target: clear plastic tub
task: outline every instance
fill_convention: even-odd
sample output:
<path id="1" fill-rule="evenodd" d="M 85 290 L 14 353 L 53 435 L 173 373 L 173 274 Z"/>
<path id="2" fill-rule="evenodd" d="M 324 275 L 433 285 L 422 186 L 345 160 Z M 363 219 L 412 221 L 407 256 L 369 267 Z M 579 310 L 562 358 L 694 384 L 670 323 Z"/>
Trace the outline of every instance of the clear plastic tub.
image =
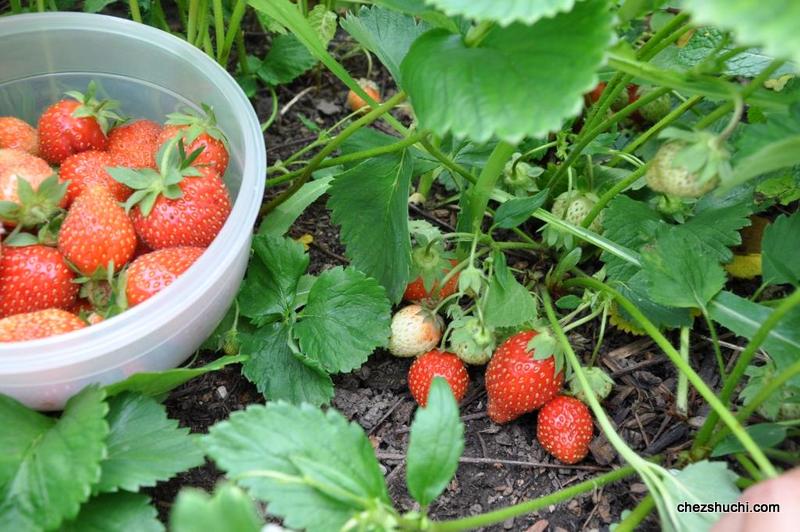
<path id="1" fill-rule="evenodd" d="M 113 17 L 76 13 L 52 13 L 0 17 L 0 116 L 15 115 L 35 124 L 42 110 L 61 97 L 65 90 L 84 90 L 90 80 L 97 80 L 104 94 L 122 102 L 122 111 L 129 115 L 163 121 L 165 115 L 191 102 L 211 104 L 230 143 L 231 159 L 225 178 L 234 201 L 233 211 L 219 235 L 198 261 L 166 290 L 121 315 L 94 326 L 65 335 L 14 344 L 0 344 L 0 391 L 40 410 L 60 409 L 68 398 L 87 384 L 116 382 L 136 372 L 162 370 L 176 366 L 189 357 L 215 328 L 234 298 L 244 274 L 249 255 L 252 230 L 263 195 L 266 161 L 263 137 L 258 120 L 245 94 L 227 73 L 198 49 L 160 30 Z"/>

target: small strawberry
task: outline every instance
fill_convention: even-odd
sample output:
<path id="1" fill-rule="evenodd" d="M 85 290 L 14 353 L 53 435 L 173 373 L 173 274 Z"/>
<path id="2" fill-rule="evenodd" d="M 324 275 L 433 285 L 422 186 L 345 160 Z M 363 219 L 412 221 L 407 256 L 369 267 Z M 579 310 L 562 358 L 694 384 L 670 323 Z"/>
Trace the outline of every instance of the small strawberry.
<path id="1" fill-rule="evenodd" d="M 420 355 L 433 349 L 439 342 L 441 338 L 443 324 L 441 318 L 419 305 L 409 305 L 396 313 L 393 317 L 391 325 L 391 335 L 389 343 L 389 349 L 392 354 L 399 357 L 411 357 Z"/>
<path id="2" fill-rule="evenodd" d="M 75 275 L 69 268 L 57 249 L 41 245 L 33 245 L 22 247 L 7 247 L 0 259 L 0 317 L 52 308 L 67 309 L 74 304 L 78 291 L 78 285 L 74 283 Z"/>
<path id="3" fill-rule="evenodd" d="M 418 404 L 422 407 L 426 406 L 430 386 L 434 378 L 438 376 L 446 379 L 457 402 L 462 400 L 467 390 L 469 383 L 469 376 L 463 362 L 453 354 L 437 350 L 432 350 L 417 358 L 411 366 L 408 375 L 408 385 L 412 395 Z"/>
<path id="4" fill-rule="evenodd" d="M 689 147 L 688 143 L 678 140 L 665 142 L 656 153 L 648 170 L 645 177 L 648 186 L 654 191 L 680 198 L 697 198 L 714 189 L 719 181 L 717 176 L 713 175 L 705 179 L 697 172 L 682 164 L 679 158 Z"/>
<path id="5" fill-rule="evenodd" d="M 577 190 L 569 190 L 556 197 L 550 211 L 558 218 L 576 226 L 580 226 L 599 199 L 592 193 L 584 193 Z M 567 248 L 574 248 L 575 241 L 572 235 L 549 223 L 544 229 L 543 236 L 548 245 L 555 246 L 562 245 Z M 602 232 L 602 220 L 603 216 L 602 212 L 594 218 L 588 229 L 597 233 Z"/>
<path id="6" fill-rule="evenodd" d="M 62 334 L 83 328 L 87 324 L 77 316 L 64 310 L 58 309 L 47 309 L 34 312 L 16 315 L 0 319 L 0 342 L 16 342 L 32 340 Z"/>
<path id="7" fill-rule="evenodd" d="M 55 173 L 45 161 L 24 151 L 12 149 L 0 149 L 0 220 L 10 225 L 19 225 L 29 227 L 47 222 L 58 213 L 63 205 L 66 187 L 59 184 Z"/>
<path id="8" fill-rule="evenodd" d="M 69 261 L 84 275 L 91 277 L 113 269 L 117 271 L 131 259 L 137 245 L 136 233 L 133 224 L 123 208 L 115 200 L 107 190 L 101 187 L 93 186 L 80 195 L 73 203 L 60 229 L 58 240 L 58 248 L 64 256 Z"/>
<path id="9" fill-rule="evenodd" d="M 0 149 L 15 149 L 27 152 L 33 155 L 37 155 L 39 142 L 37 130 L 23 120 L 15 117 L 8 116 L 6 117 L 0 117 Z"/>
<path id="10" fill-rule="evenodd" d="M 114 166 L 121 166 L 131 168 L 156 168 L 155 154 L 158 150 L 159 135 L 162 131 L 162 126 L 150 120 L 139 120 L 114 127 L 109 134 L 108 152 L 114 157 Z"/>
<path id="11" fill-rule="evenodd" d="M 380 103 L 381 97 L 379 87 L 373 81 L 362 78 L 358 80 L 359 86 L 374 100 Z M 350 90 L 347 95 L 347 106 L 353 111 L 358 111 L 365 108 L 369 108 L 369 104 L 360 96 L 352 90 Z"/>
<path id="12" fill-rule="evenodd" d="M 478 365 L 486 364 L 490 360 L 495 347 L 494 336 L 491 329 L 484 325 L 478 317 L 466 316 L 454 320 L 451 325 L 452 329 L 449 339 L 451 348 L 456 355 L 467 364 Z"/>
<path id="13" fill-rule="evenodd" d="M 439 273 L 432 273 L 433 280 L 424 275 L 421 275 L 408 284 L 403 296 L 403 299 L 409 302 L 418 302 L 422 301 L 433 302 L 438 302 L 448 297 L 456 292 L 458 285 L 459 273 L 452 276 L 440 290 L 440 283 L 447 275 L 454 266 L 458 264 L 458 260 L 452 259 L 448 261 L 451 267 L 441 267 Z M 428 285 L 431 289 L 426 289 L 426 279 Z"/>
<path id="14" fill-rule="evenodd" d="M 556 363 L 553 355 L 540 360 L 535 358 L 534 353 L 528 346 L 537 333 L 533 331 L 524 331 L 511 337 L 499 347 L 488 364 L 486 372 L 486 387 L 488 398 L 488 416 L 496 423 L 506 423 L 540 407 L 555 396 L 562 387 L 564 380 L 563 372 L 556 373 Z"/>
<path id="15" fill-rule="evenodd" d="M 211 107 L 203 104 L 203 114 L 191 109 L 183 113 L 175 113 L 167 115 L 166 125 L 158 136 L 154 153 L 158 159 L 157 153 L 169 140 L 179 136 L 183 139 L 183 148 L 186 154 L 192 154 L 198 150 L 202 150 L 193 162 L 195 166 L 212 168 L 222 177 L 225 173 L 229 160 L 226 137 L 217 125 L 215 116 Z"/>
<path id="16" fill-rule="evenodd" d="M 124 202 L 133 191 L 125 185 L 115 180 L 108 173 L 106 168 L 112 166 L 112 155 L 106 152 L 90 150 L 72 155 L 64 160 L 59 169 L 59 178 L 61 182 L 69 182 L 66 199 L 68 207 L 82 193 L 91 186 L 100 186 L 106 189 L 117 201 Z"/>
<path id="17" fill-rule="evenodd" d="M 638 114 L 647 124 L 655 124 L 669 114 L 672 108 L 672 100 L 671 95 L 668 93 L 659 97 L 653 101 L 645 105 L 638 110 Z M 644 97 L 651 93 L 655 89 L 649 88 L 642 91 L 640 97 Z"/>
<path id="18" fill-rule="evenodd" d="M 75 91 L 66 92 L 68 99 L 63 99 L 47 108 L 41 116 L 38 123 L 40 150 L 41 156 L 52 164 L 59 164 L 72 154 L 88 150 L 106 150 L 108 142 L 106 132 L 109 127 L 109 121 L 119 119 L 117 115 L 111 111 L 118 104 L 112 100 L 99 100 L 95 98 L 96 87 L 92 81 L 85 94 Z"/>
<path id="19" fill-rule="evenodd" d="M 168 286 L 183 273 L 201 256 L 205 249 L 197 247 L 178 247 L 158 250 L 142 256 L 133 261 L 126 272 L 126 294 L 128 305 L 132 307 L 148 299 Z"/>
<path id="20" fill-rule="evenodd" d="M 538 415 L 537 430 L 537 438 L 542 447 L 560 461 L 566 464 L 574 464 L 582 460 L 587 455 L 593 432 L 593 425 L 589 408 L 581 401 L 572 397 L 561 395 L 554 398 L 542 407 Z"/>

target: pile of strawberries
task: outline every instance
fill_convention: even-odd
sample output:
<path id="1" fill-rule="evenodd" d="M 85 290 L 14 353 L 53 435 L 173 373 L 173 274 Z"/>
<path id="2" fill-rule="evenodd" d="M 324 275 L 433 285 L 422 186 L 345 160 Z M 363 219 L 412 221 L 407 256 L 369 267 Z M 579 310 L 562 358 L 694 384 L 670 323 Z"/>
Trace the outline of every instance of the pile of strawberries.
<path id="1" fill-rule="evenodd" d="M 100 321 L 136 305 L 165 288 L 192 265 L 219 233 L 231 210 L 231 201 L 223 179 L 229 158 L 225 139 L 210 108 L 203 105 L 203 111 L 169 114 L 165 126 L 149 120 L 123 120 L 114 112 L 117 102 L 97 99 L 94 83 L 85 93 L 71 92 L 43 112 L 36 128 L 15 117 L 0 117 L 0 342 L 24 341 L 69 332 Z"/>
<path id="2" fill-rule="evenodd" d="M 538 409 L 537 437 L 542 447 L 563 463 L 572 464 L 579 462 L 587 455 L 593 432 L 593 424 L 589 409 L 583 402 L 573 397 L 560 394 L 564 383 L 564 371 L 558 371 L 554 355 L 538 358 L 530 343 L 538 333 L 530 329 L 512 335 L 494 351 L 486 369 L 485 383 L 488 400 L 487 412 L 490 419 L 499 424 L 506 423 Z M 425 407 L 430 386 L 435 377 L 442 377 L 447 380 L 457 401 L 463 400 L 469 385 L 469 374 L 461 358 L 455 354 L 435 349 L 442 337 L 442 319 L 437 315 L 420 304 L 412 304 L 398 311 L 393 318 L 389 351 L 400 357 L 416 357 L 409 370 L 408 383 L 412 395 L 419 405 Z M 404 297 L 408 301 L 426 301 L 442 299 L 455 292 L 455 284 L 448 283 L 440 290 L 436 284 L 429 293 L 421 285 L 421 280 L 417 279 L 409 285 Z"/>

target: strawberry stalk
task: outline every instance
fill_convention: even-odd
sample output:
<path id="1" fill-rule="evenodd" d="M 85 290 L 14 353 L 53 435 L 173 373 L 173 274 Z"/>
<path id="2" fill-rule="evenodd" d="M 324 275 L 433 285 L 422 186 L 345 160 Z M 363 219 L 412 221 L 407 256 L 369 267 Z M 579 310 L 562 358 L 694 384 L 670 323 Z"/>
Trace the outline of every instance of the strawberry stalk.
<path id="1" fill-rule="evenodd" d="M 72 116 L 79 118 L 94 118 L 102 130 L 106 135 L 114 121 L 121 121 L 122 119 L 113 109 L 118 108 L 119 102 L 109 99 L 99 100 L 96 98 L 97 88 L 95 81 L 91 81 L 88 85 L 86 93 L 82 93 L 78 91 L 69 91 L 64 94 L 82 104 L 73 111 Z"/>

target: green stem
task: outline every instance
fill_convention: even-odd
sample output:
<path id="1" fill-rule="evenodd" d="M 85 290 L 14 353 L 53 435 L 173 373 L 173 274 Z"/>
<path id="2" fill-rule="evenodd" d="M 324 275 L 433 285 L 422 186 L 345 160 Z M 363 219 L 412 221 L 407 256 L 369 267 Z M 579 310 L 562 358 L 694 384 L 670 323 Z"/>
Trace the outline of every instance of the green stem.
<path id="1" fill-rule="evenodd" d="M 758 349 L 768 337 L 772 329 L 793 309 L 800 304 L 800 290 L 796 290 L 779 305 L 762 323 L 740 355 L 733 369 L 724 382 L 719 397 L 723 405 L 728 405 L 737 386 Z M 712 410 L 696 436 L 692 451 L 697 452 L 707 443 L 713 432 L 720 418 Z"/>
<path id="2" fill-rule="evenodd" d="M 138 23 L 142 23 L 142 17 L 139 6 L 138 0 L 129 0 L 128 2 L 132 20 Z"/>
<path id="3" fill-rule="evenodd" d="M 436 176 L 435 170 L 431 170 L 421 175 L 417 187 L 417 192 L 423 199 L 423 201 L 427 200 L 429 194 Z"/>
<path id="4" fill-rule="evenodd" d="M 711 341 L 721 378 L 724 382 L 726 375 L 725 363 L 720 348 L 718 335 L 715 327 L 707 311 L 703 309 L 703 316 L 710 333 Z"/>
<path id="5" fill-rule="evenodd" d="M 673 36 L 676 40 L 680 35 L 675 36 L 676 31 L 680 30 L 682 25 L 689 20 L 690 16 L 687 12 L 683 12 L 677 15 L 654 34 L 639 50 L 637 54 L 639 58 L 649 59 L 655 55 L 654 49 L 665 41 L 668 44 L 672 42 L 668 39 Z"/>
<path id="6" fill-rule="evenodd" d="M 446 167 L 450 170 L 460 175 L 470 183 L 475 184 L 477 179 L 465 169 L 452 160 L 437 147 L 428 140 L 422 140 L 421 144 L 429 154 L 438 160 Z"/>
<path id="7" fill-rule="evenodd" d="M 247 4 L 246 0 L 237 0 L 232 12 L 228 25 L 228 29 L 226 34 L 219 61 L 221 65 L 226 66 L 232 49 L 234 38 L 240 34 L 241 23 L 247 8 Z"/>
<path id="8" fill-rule="evenodd" d="M 485 20 L 479 23 L 468 31 L 463 43 L 468 47 L 477 47 L 494 27 L 494 22 Z"/>
<path id="9" fill-rule="evenodd" d="M 36 0 L 37 11 L 40 12 L 44 12 L 45 10 L 45 1 L 43 0 Z"/>
<path id="10" fill-rule="evenodd" d="M 681 416 L 686 416 L 688 412 L 688 381 L 685 373 L 679 371 L 676 389 L 676 410 Z M 689 339 L 690 327 L 682 327 L 680 331 L 680 356 L 688 365 L 689 361 L 689 356 L 690 344 Z"/>
<path id="11" fill-rule="evenodd" d="M 198 18 L 195 39 L 192 43 L 196 46 L 202 47 L 204 39 L 207 34 L 208 24 L 208 0 L 199 0 L 198 9 Z M 212 53 L 210 57 L 214 58 Z"/>
<path id="12" fill-rule="evenodd" d="M 171 29 L 166 19 L 163 9 L 163 7 L 160 0 L 153 0 L 151 6 L 152 4 L 152 12 L 160 27 L 164 31 L 171 33 Z"/>
<path id="13" fill-rule="evenodd" d="M 638 168 L 629 175 L 615 184 L 613 187 L 604 193 L 586 216 L 581 223 L 581 227 L 588 228 L 595 219 L 611 200 L 634 183 L 645 174 L 649 166 L 649 163 Z"/>
<path id="14" fill-rule="evenodd" d="M 270 85 L 269 89 L 272 101 L 272 105 L 271 114 L 265 122 L 261 124 L 261 129 L 263 133 L 269 128 L 276 118 L 278 114 L 278 98 L 274 87 Z"/>
<path id="15" fill-rule="evenodd" d="M 629 513 L 627 517 L 620 522 L 614 530 L 617 532 L 633 532 L 639 525 L 652 511 L 655 507 L 655 503 L 652 495 L 649 494 L 641 500 L 633 510 Z"/>
<path id="16" fill-rule="evenodd" d="M 421 131 L 415 133 L 404 139 L 392 144 L 380 146 L 373 148 L 336 157 L 327 159 L 320 163 L 316 168 L 325 168 L 339 165 L 370 158 L 401 150 L 420 141 L 427 134 Z M 305 169 L 293 171 L 266 181 L 268 186 L 274 186 L 294 179 L 303 174 Z"/>
<path id="17" fill-rule="evenodd" d="M 480 231 L 482 222 L 491 194 L 494 189 L 498 179 L 503 171 L 505 164 L 514 152 L 515 146 L 504 141 L 500 141 L 494 148 L 476 182 L 468 193 L 468 211 L 472 219 L 467 220 L 468 224 L 460 229 L 470 232 Z"/>
<path id="18" fill-rule="evenodd" d="M 16 14 L 20 14 L 22 11 L 22 7 L 21 0 L 11 0 L 10 4 L 12 11 L 12 13 Z"/>
<path id="19" fill-rule="evenodd" d="M 508 519 L 533 512 L 572 498 L 581 494 L 627 477 L 635 473 L 634 467 L 626 466 L 557 491 L 548 495 L 480 515 L 446 521 L 432 523 L 430 530 L 434 532 L 445 532 L 467 530 L 483 527 L 502 522 Z"/>
<path id="20" fill-rule="evenodd" d="M 194 44 L 197 26 L 198 11 L 200 0 L 189 0 L 187 19 L 187 32 L 186 39 L 190 44 Z"/>
<path id="21" fill-rule="evenodd" d="M 313 171 L 317 169 L 319 165 L 349 137 L 364 126 L 371 123 L 389 111 L 406 98 L 406 92 L 401 91 L 379 106 L 352 123 L 327 144 L 309 163 L 304 169 L 302 173 L 289 188 L 272 200 L 262 206 L 260 214 L 265 215 L 281 204 L 303 186 L 310 178 Z"/>
<path id="22" fill-rule="evenodd" d="M 222 0 L 212 0 L 212 6 L 213 10 L 215 34 L 216 58 L 219 64 L 224 67 L 226 66 L 222 61 L 222 56 L 225 40 L 225 34 L 224 13 L 222 4 Z"/>
<path id="23" fill-rule="evenodd" d="M 564 282 L 563 287 L 577 286 L 604 291 L 613 297 L 634 319 L 648 334 L 681 372 L 685 373 L 689 381 L 703 398 L 707 401 L 713 412 L 708 417 L 716 413 L 751 455 L 761 470 L 768 477 L 777 477 L 777 472 L 758 446 L 727 408 L 702 379 L 682 358 L 678 352 L 653 324 L 636 306 L 614 289 L 595 279 L 587 277 L 572 279 Z"/>
<path id="24" fill-rule="evenodd" d="M 248 63 L 247 52 L 244 37 L 244 32 L 240 29 L 236 34 L 235 41 L 237 52 L 237 57 L 240 68 L 243 75 L 246 76 L 250 75 L 250 67 Z M 227 58 L 223 57 L 223 61 L 227 62 Z M 274 91 L 274 88 L 270 88 Z"/>
<path id="25" fill-rule="evenodd" d="M 738 453 L 733 456 L 751 478 L 757 482 L 763 480 L 763 477 L 750 459 L 746 455 Z"/>

